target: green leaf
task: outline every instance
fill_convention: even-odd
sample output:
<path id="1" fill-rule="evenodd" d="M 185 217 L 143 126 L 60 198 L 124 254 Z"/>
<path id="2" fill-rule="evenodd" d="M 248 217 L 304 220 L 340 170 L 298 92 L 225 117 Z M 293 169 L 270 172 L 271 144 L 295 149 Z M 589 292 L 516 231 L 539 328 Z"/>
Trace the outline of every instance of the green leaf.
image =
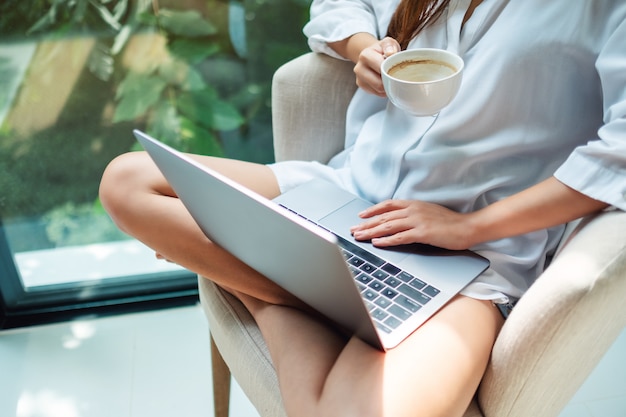
<path id="1" fill-rule="evenodd" d="M 191 91 L 194 90 L 201 90 L 206 88 L 206 84 L 201 74 L 196 70 L 185 62 L 180 60 L 174 60 L 161 64 L 158 68 L 158 75 L 165 80 L 168 85 L 173 85 L 179 87 L 183 90 Z"/>
<path id="2" fill-rule="evenodd" d="M 214 89 L 208 87 L 202 90 L 183 93 L 179 99 L 178 103 L 178 107 L 181 113 L 191 120 L 209 129 L 222 130 L 232 130 L 241 126 L 245 120 L 236 108 L 227 102 L 220 100 Z"/>
<path id="3" fill-rule="evenodd" d="M 167 84 L 172 85 L 182 85 L 187 76 L 189 69 L 189 65 L 181 60 L 171 60 L 163 63 L 157 68 L 158 74 Z"/>
<path id="4" fill-rule="evenodd" d="M 200 91 L 190 91 L 181 93 L 177 101 L 177 109 L 188 118 L 209 128 L 213 127 L 210 121 L 210 114 L 211 114 L 214 101 L 218 100 L 217 92 L 212 87 L 208 86 Z"/>
<path id="5" fill-rule="evenodd" d="M 26 34 L 29 35 L 33 33 L 47 29 L 56 23 L 56 6 L 57 5 L 53 4 L 50 10 L 34 24 L 28 29 Z"/>
<path id="6" fill-rule="evenodd" d="M 158 101 L 166 85 L 165 81 L 158 77 L 145 74 L 140 74 L 130 72 L 118 88 L 116 97 L 119 101 L 114 114 L 113 121 L 116 122 L 133 120 L 147 112 L 148 109 Z"/>
<path id="7" fill-rule="evenodd" d="M 215 135 L 201 126 L 186 118 L 181 118 L 181 135 L 183 151 L 196 153 L 197 154 L 217 156 L 223 156 L 223 151 L 221 145 Z"/>
<path id="8" fill-rule="evenodd" d="M 187 72 L 187 76 L 182 86 L 183 90 L 190 91 L 202 90 L 202 89 L 206 88 L 206 84 L 202 76 L 199 72 L 194 69 L 190 67 Z"/>
<path id="9" fill-rule="evenodd" d="M 142 23 L 147 26 L 153 27 L 157 27 L 158 23 L 157 15 L 156 17 L 152 12 L 148 10 L 144 10 L 137 15 L 137 18 L 138 22 Z"/>
<path id="10" fill-rule="evenodd" d="M 163 139 L 177 137 L 180 131 L 180 121 L 178 113 L 176 109 L 169 101 L 163 100 L 156 104 L 150 117 L 148 123 L 148 133 L 155 137 Z"/>
<path id="11" fill-rule="evenodd" d="M 212 122 L 214 129 L 224 131 L 233 130 L 241 126 L 245 120 L 236 108 L 227 102 L 219 100 L 219 101 L 214 102 L 212 118 Z"/>
<path id="12" fill-rule="evenodd" d="M 178 39 L 168 44 L 168 48 L 171 53 L 176 56 L 193 64 L 198 63 L 220 51 L 219 46 L 215 43 L 211 43 L 204 40 L 182 39 Z"/>
<path id="13" fill-rule="evenodd" d="M 218 30 L 214 25 L 203 18 L 200 13 L 194 10 L 182 11 L 175 11 L 167 9 L 162 9 L 158 16 L 161 27 L 169 33 L 180 36 L 187 37 L 201 37 L 216 34 Z"/>

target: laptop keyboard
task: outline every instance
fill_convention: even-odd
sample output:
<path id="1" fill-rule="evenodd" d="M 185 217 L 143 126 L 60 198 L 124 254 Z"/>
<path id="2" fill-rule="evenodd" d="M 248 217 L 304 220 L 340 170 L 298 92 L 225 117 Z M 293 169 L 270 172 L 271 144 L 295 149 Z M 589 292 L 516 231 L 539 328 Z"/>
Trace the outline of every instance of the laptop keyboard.
<path id="1" fill-rule="evenodd" d="M 372 318 L 377 327 L 386 333 L 390 333 L 440 293 L 440 290 L 392 264 L 327 229 L 315 222 L 282 205 L 281 206 L 312 223 L 334 234 L 351 271 Z"/>
<path id="2" fill-rule="evenodd" d="M 344 256 L 355 279 L 371 315 L 379 329 L 388 333 L 399 326 L 426 304 L 440 293 L 438 289 L 401 269 L 339 236 L 336 235 Z"/>

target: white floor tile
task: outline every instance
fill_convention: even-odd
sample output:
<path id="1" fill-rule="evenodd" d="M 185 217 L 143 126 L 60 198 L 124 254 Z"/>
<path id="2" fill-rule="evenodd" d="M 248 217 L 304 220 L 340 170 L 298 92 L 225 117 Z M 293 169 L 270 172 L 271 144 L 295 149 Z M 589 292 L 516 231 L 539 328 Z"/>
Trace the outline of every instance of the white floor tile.
<path id="1" fill-rule="evenodd" d="M 594 417 L 586 406 L 585 404 L 570 404 L 562 411 L 559 417 Z"/>
<path id="2" fill-rule="evenodd" d="M 74 322 L 0 332 L 0 416 L 5 417 L 203 417 L 213 417 L 210 363 L 210 348 L 206 321 L 199 306 L 188 307 Z M 258 417 L 257 413 L 233 381 L 231 401 L 232 417 Z"/>
<path id="3" fill-rule="evenodd" d="M 591 401 L 587 404 L 591 412 L 593 417 L 626 417 L 626 394 L 625 396 L 604 399 L 595 401 Z"/>
<path id="4" fill-rule="evenodd" d="M 597 366 L 577 393 L 575 397 L 576 401 L 587 401 L 604 398 L 626 396 L 626 329 L 618 337 L 603 359 Z M 626 417 L 626 408 L 621 416 Z"/>
<path id="5" fill-rule="evenodd" d="M 2 391 L 0 401 L 0 415 L 22 417 L 75 417 L 88 415 L 95 417 L 115 415 L 128 415 L 128 405 L 132 397 L 131 385 L 133 336 L 129 328 L 119 327 L 109 330 L 106 325 L 111 323 L 74 322 L 66 324 L 30 329 L 2 336 L 0 340 L 0 356 L 3 369 L 12 369 L 1 377 Z"/>
<path id="6" fill-rule="evenodd" d="M 626 417 L 626 328 L 618 337 L 614 343 L 571 400 L 569 405 L 559 417 Z M 575 414 L 580 410 L 587 410 L 587 414 Z"/>
<path id="7" fill-rule="evenodd" d="M 131 406 L 131 416 L 206 416 L 212 408 L 210 354 L 208 327 L 201 311 L 195 308 L 183 310 L 185 314 L 172 314 L 171 310 L 164 311 L 149 320 L 149 325 L 141 326 L 136 332 L 135 354 L 132 381 L 133 400 Z"/>

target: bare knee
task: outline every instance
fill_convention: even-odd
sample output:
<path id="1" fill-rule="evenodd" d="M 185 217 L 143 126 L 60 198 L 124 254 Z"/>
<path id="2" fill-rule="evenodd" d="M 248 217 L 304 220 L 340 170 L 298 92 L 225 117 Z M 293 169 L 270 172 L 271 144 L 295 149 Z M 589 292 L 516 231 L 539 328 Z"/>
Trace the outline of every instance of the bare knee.
<path id="1" fill-rule="evenodd" d="M 159 172 L 147 155 L 143 152 L 133 152 L 118 156 L 110 162 L 103 173 L 100 184 L 99 191 L 99 197 L 104 208 L 118 226 L 125 231 L 124 223 L 124 219 L 135 203 L 137 195 L 146 192 L 150 192 L 154 186 L 155 176 L 160 176 Z"/>
<path id="2" fill-rule="evenodd" d="M 105 169 L 102 176 L 99 189 L 99 196 L 103 205 L 107 209 L 114 208 L 121 202 L 128 191 L 128 180 L 134 177 L 134 165 L 131 160 L 135 159 L 135 154 L 124 154 L 117 157 L 110 162 Z"/>

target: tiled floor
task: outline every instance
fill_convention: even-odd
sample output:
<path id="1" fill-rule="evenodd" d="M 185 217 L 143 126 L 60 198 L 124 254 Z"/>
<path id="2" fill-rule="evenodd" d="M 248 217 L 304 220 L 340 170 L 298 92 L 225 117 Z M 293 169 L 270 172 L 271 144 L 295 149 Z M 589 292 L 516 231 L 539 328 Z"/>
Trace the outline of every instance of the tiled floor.
<path id="1" fill-rule="evenodd" d="M 200 306 L 189 307 L 58 324 L 0 332 L 0 417 L 213 417 L 208 328 Z M 259 416 L 235 383 L 231 399 L 231 412 L 233 417 L 254 417 Z"/>
<path id="2" fill-rule="evenodd" d="M 573 398 L 559 417 L 626 417 L 626 328 L 618 338 L 602 360 Z"/>
<path id="3" fill-rule="evenodd" d="M 96 319 L 87 319 L 66 323 L 0 332 L 0 417 L 213 417 L 208 334 L 205 319 L 199 306 L 182 308 Z M 563 413 L 560 417 L 626 417 L 626 330 Z M 254 417 L 259 416 L 235 383 L 231 400 L 231 417 Z"/>

